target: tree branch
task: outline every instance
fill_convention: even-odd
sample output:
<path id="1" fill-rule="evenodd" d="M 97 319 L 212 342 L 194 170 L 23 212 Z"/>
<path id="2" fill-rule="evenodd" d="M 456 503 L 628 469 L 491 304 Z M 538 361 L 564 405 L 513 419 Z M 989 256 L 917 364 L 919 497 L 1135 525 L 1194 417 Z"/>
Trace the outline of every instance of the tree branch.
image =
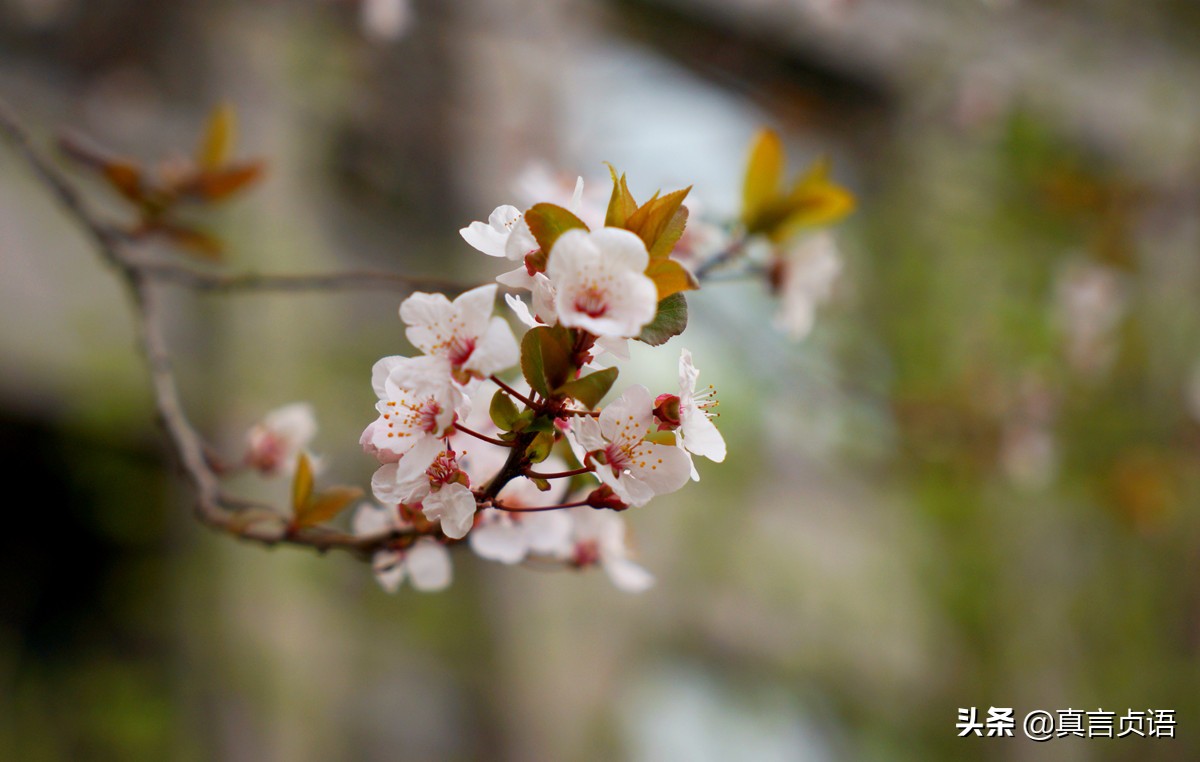
<path id="1" fill-rule="evenodd" d="M 9 107 L 0 99 L 0 136 L 24 159 L 44 186 L 56 197 L 70 217 L 89 234 L 101 259 L 116 268 L 130 293 L 139 341 L 147 364 L 156 412 L 196 499 L 195 512 L 201 523 L 239 538 L 269 546 L 284 544 L 313 548 L 320 552 L 338 548 L 366 558 L 375 550 L 415 535 L 415 530 L 397 530 L 369 536 L 356 536 L 326 527 L 293 527 L 289 514 L 271 507 L 224 494 L 208 457 L 208 447 L 188 419 L 181 402 L 163 329 L 163 315 L 156 288 L 158 283 L 182 285 L 204 291 L 269 290 L 287 291 L 377 287 L 413 289 L 447 284 L 395 274 L 361 273 L 337 273 L 321 275 L 228 275 L 208 272 L 181 265 L 147 262 L 129 253 L 123 235 L 91 213 L 75 185 L 37 148 Z"/>

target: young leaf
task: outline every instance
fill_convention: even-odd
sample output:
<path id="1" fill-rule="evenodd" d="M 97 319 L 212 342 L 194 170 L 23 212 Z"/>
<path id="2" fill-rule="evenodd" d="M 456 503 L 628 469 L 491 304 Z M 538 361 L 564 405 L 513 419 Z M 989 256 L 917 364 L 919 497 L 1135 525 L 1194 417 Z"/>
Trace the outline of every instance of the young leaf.
<path id="1" fill-rule="evenodd" d="M 663 259 L 668 257 L 682 236 L 685 229 L 689 213 L 687 207 L 681 206 L 675 213 L 649 251 L 651 259 Z"/>
<path id="2" fill-rule="evenodd" d="M 570 229 L 581 228 L 587 231 L 587 226 L 569 210 L 549 203 L 539 203 L 530 208 L 525 214 L 525 218 L 533 235 L 543 252 L 548 255 L 560 235 Z"/>
<path id="3" fill-rule="evenodd" d="M 135 203 L 141 203 L 144 197 L 144 190 L 142 184 L 142 171 L 136 164 L 122 160 L 112 160 L 105 162 L 102 166 L 102 171 L 106 180 L 125 198 Z"/>
<path id="4" fill-rule="evenodd" d="M 851 213 L 855 206 L 855 197 L 849 190 L 830 182 L 822 180 L 819 181 L 802 181 L 789 195 L 785 202 L 786 214 L 772 233 L 772 238 L 777 241 L 785 239 L 802 227 L 833 224 Z"/>
<path id="5" fill-rule="evenodd" d="M 615 168 L 609 163 L 610 174 L 614 185 L 607 210 L 605 222 L 605 226 L 624 228 L 628 217 L 636 212 L 638 206 L 627 186 L 626 179 L 623 174 L 618 178 Z"/>
<path id="6" fill-rule="evenodd" d="M 362 490 L 356 487 L 341 486 L 331 488 L 323 491 L 299 508 L 295 513 L 295 523 L 299 526 L 311 526 L 328 521 L 345 509 L 349 504 L 362 496 Z"/>
<path id="7" fill-rule="evenodd" d="M 296 470 L 293 480 L 292 489 L 292 499 L 293 513 L 298 516 L 303 509 L 311 500 L 314 481 L 314 477 L 311 462 L 306 453 L 301 452 L 298 456 Z"/>
<path id="8" fill-rule="evenodd" d="M 611 388 L 618 375 L 618 369 L 614 367 L 597 371 L 566 383 L 556 389 L 554 393 L 571 397 L 590 409 L 594 408 Z"/>
<path id="9" fill-rule="evenodd" d="M 197 164 L 203 170 L 212 170 L 221 167 L 228 159 L 232 151 L 236 133 L 236 116 L 233 107 L 227 103 L 220 103 L 210 114 L 198 149 Z"/>
<path id="10" fill-rule="evenodd" d="M 157 221 L 144 229 L 148 232 L 154 233 L 169 239 L 171 243 L 189 253 L 202 259 L 215 262 L 221 260 L 223 251 L 223 245 L 220 240 L 208 233 L 194 228 L 167 222 Z"/>
<path id="11" fill-rule="evenodd" d="M 671 223 L 691 188 L 690 186 L 661 197 L 655 196 L 627 219 L 625 227 L 640 236 L 649 250 L 655 248 L 659 239 Z"/>
<path id="12" fill-rule="evenodd" d="M 520 414 L 512 398 L 502 390 L 497 390 L 491 401 L 489 411 L 491 419 L 495 425 L 503 431 L 509 431 L 513 429 Z"/>
<path id="13" fill-rule="evenodd" d="M 526 455 L 530 463 L 538 463 L 543 461 L 550 455 L 554 442 L 554 435 L 550 432 L 539 432 L 531 443 L 526 451 Z"/>
<path id="14" fill-rule="evenodd" d="M 681 293 L 677 293 L 660 301 L 658 307 L 656 315 L 652 322 L 643 328 L 637 339 L 652 346 L 658 346 L 664 343 L 674 336 L 681 334 L 687 326 L 687 306 L 685 296 Z"/>
<path id="15" fill-rule="evenodd" d="M 670 259 L 655 259 L 650 261 L 645 272 L 646 276 L 653 280 L 658 290 L 658 296 L 660 301 L 679 292 L 698 289 L 699 284 L 694 275 L 678 262 Z"/>
<path id="16" fill-rule="evenodd" d="M 523 374 L 532 389 L 544 396 L 550 396 L 551 391 L 564 383 L 573 369 L 570 362 L 573 345 L 570 330 L 560 326 L 539 326 L 529 330 L 521 341 L 521 365 Z"/>
<path id="17" fill-rule="evenodd" d="M 764 210 L 778 196 L 784 168 L 784 154 L 781 140 L 774 130 L 764 129 L 757 134 L 753 142 L 744 181 L 742 221 L 751 231 L 755 229 Z"/>
<path id="18" fill-rule="evenodd" d="M 179 194 L 207 202 L 220 201 L 242 190 L 259 180 L 265 171 L 265 165 L 261 162 L 246 162 L 226 167 L 202 172 L 178 189 Z"/>

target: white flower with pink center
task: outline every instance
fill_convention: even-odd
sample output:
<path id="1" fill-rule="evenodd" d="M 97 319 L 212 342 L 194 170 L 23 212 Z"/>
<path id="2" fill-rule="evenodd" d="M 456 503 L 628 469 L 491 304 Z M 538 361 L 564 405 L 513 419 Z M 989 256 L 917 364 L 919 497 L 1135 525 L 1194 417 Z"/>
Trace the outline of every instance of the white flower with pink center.
<path id="1" fill-rule="evenodd" d="M 419 538 L 410 546 L 404 549 L 387 548 L 376 551 L 372 557 L 372 566 L 377 580 L 383 589 L 390 593 L 396 592 L 405 579 L 409 579 L 414 589 L 424 592 L 433 592 L 442 590 L 449 586 L 452 578 L 452 568 L 449 553 L 443 545 L 431 538 Z M 401 519 L 395 507 L 387 508 L 364 502 L 357 508 L 352 521 L 352 530 L 355 535 L 361 537 L 380 535 L 392 531 L 403 531 L 412 527 Z"/>
<path id="2" fill-rule="evenodd" d="M 375 406 L 380 416 L 364 430 L 359 444 L 382 463 L 394 463 L 410 453 L 424 442 L 436 443 L 453 424 L 456 404 L 461 403 L 461 394 L 450 384 L 447 376 L 443 382 L 431 358 L 407 358 L 394 356 L 382 358 L 373 366 L 372 383 L 379 400 Z M 422 465 L 412 464 L 422 472 L 436 454 L 424 447 L 419 456 L 430 458 Z M 413 379 L 424 379 L 422 391 L 414 391 Z"/>
<path id="3" fill-rule="evenodd" d="M 247 450 L 245 456 L 245 464 L 268 476 L 274 476 L 285 472 L 293 466 L 299 454 L 312 440 L 316 433 L 317 425 L 312 406 L 306 403 L 293 403 L 268 412 L 261 421 L 253 426 L 247 434 Z"/>
<path id="4" fill-rule="evenodd" d="M 471 530 L 476 510 L 476 500 L 468 485 L 470 480 L 459 467 L 454 450 L 439 449 L 423 472 L 412 473 L 412 469 L 405 470 L 407 457 L 396 464 L 386 464 L 376 471 L 372 479 L 372 489 L 375 497 L 385 504 L 421 505 L 425 517 L 431 521 L 439 523 L 443 533 L 449 538 L 460 539 Z"/>
<path id="5" fill-rule="evenodd" d="M 652 321 L 657 311 L 658 293 L 654 281 L 643 274 L 650 259 L 645 244 L 632 232 L 615 228 L 603 228 L 593 232 L 575 229 L 563 233 L 554 245 L 548 261 L 547 273 L 555 289 L 555 307 L 560 325 L 585 329 L 596 335 L 627 338 L 637 336 L 643 327 Z"/>
<path id="6" fill-rule="evenodd" d="M 642 506 L 655 496 L 676 491 L 687 482 L 691 471 L 691 458 L 679 447 L 647 441 L 645 437 L 658 428 L 653 413 L 653 401 L 646 387 L 637 385 L 628 389 L 622 396 L 605 407 L 598 418 L 582 417 L 573 422 L 571 435 L 577 444 L 577 449 L 597 462 L 596 475 L 604 483 L 610 486 L 621 500 L 631 505 Z"/>
<path id="7" fill-rule="evenodd" d="M 463 293 L 452 302 L 442 294 L 415 293 L 400 305 L 400 317 L 407 326 L 406 337 L 426 355 L 445 359 L 453 376 L 462 382 L 468 377 L 485 377 L 513 366 L 519 360 L 519 348 L 511 329 L 505 319 L 492 315 L 497 288 L 493 283 Z"/>
<path id="8" fill-rule="evenodd" d="M 601 566 L 617 588 L 626 592 L 643 592 L 654 584 L 654 578 L 648 571 L 631 559 L 626 542 L 626 527 L 623 517 L 617 512 L 580 507 L 569 510 L 572 527 L 572 532 L 566 552 L 559 557 L 579 568 L 597 565 Z"/>

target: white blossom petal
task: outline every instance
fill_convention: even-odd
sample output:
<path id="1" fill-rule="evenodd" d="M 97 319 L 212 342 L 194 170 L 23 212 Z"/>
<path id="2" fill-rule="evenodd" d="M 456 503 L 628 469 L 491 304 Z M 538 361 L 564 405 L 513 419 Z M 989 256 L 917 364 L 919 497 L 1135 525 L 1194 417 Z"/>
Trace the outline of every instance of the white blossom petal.
<path id="1" fill-rule="evenodd" d="M 414 589 L 424 592 L 435 592 L 448 588 L 452 579 L 452 567 L 449 552 L 443 545 L 429 538 L 421 538 L 406 552 L 404 561 L 405 567 Z"/>
<path id="2" fill-rule="evenodd" d="M 431 521 L 439 522 L 443 533 L 449 538 L 460 539 L 468 534 L 472 526 L 476 509 L 476 501 L 471 491 L 460 483 L 446 484 L 422 500 L 423 514 Z"/>
<path id="3" fill-rule="evenodd" d="M 567 231 L 558 238 L 549 257 L 547 273 L 555 289 L 555 307 L 559 323 L 565 326 L 582 328 L 601 336 L 633 337 L 654 318 L 657 308 L 657 286 L 643 273 L 650 258 L 643 242 L 632 232 L 613 228 L 604 228 L 593 232 L 577 229 Z"/>
<path id="4" fill-rule="evenodd" d="M 405 576 L 405 559 L 402 553 L 392 550 L 381 550 L 372 555 L 372 567 L 376 578 L 381 587 L 388 593 L 395 593 L 401 585 Z"/>
<path id="5" fill-rule="evenodd" d="M 505 248 L 513 228 L 522 217 L 521 211 L 510 205 L 501 205 L 492 212 L 487 223 L 475 221 L 458 232 L 469 245 L 489 256 L 498 257 L 505 257 Z"/>

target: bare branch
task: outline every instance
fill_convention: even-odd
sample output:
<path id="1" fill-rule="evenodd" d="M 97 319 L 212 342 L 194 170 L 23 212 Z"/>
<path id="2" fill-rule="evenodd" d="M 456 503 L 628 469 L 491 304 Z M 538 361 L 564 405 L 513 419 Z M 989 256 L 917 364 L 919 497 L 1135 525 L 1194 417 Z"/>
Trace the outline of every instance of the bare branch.
<path id="1" fill-rule="evenodd" d="M 290 544 L 325 551 L 338 548 L 366 558 L 372 551 L 415 536 L 415 530 L 400 530 L 360 537 L 326 527 L 298 527 L 284 511 L 224 494 L 210 457 L 210 450 L 188 419 L 180 398 L 163 329 L 164 319 L 155 285 L 169 282 L 203 290 L 276 290 L 287 291 L 378 287 L 414 289 L 449 285 L 395 274 L 339 273 L 320 275 L 227 275 L 205 272 L 180 265 L 148 263 L 128 253 L 122 233 L 99 220 L 88 209 L 75 185 L 37 148 L 6 104 L 0 99 L 0 136 L 23 157 L 39 180 L 55 195 L 69 215 L 90 234 L 102 259 L 116 267 L 130 291 L 139 339 L 148 367 L 156 411 L 189 484 L 195 493 L 197 518 L 207 526 L 262 545 Z"/>
<path id="2" fill-rule="evenodd" d="M 136 268 L 159 282 L 177 285 L 200 291 L 227 292 L 288 292 L 354 290 L 417 291 L 435 291 L 454 295 L 467 289 L 461 284 L 439 279 L 418 277 L 388 272 L 356 271 L 304 274 L 227 273 L 211 272 L 180 264 L 160 262 L 137 262 Z"/>

